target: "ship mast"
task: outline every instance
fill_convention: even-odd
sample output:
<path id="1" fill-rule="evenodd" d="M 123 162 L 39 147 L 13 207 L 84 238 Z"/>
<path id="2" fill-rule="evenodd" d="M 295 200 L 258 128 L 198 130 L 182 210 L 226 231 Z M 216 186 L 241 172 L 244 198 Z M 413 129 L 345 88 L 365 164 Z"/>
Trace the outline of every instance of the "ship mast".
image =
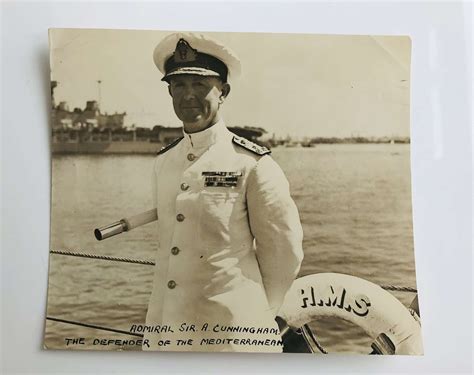
<path id="1" fill-rule="evenodd" d="M 98 98 L 99 110 L 99 114 L 101 109 L 102 108 L 101 103 L 101 85 L 102 81 L 101 80 L 97 80 L 98 86 Z"/>

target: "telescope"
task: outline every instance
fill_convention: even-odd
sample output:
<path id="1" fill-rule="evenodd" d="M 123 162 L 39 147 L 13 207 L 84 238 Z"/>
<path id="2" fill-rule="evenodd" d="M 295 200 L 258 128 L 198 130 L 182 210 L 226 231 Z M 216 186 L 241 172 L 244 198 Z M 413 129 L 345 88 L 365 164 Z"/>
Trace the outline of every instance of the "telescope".
<path id="1" fill-rule="evenodd" d="M 94 229 L 94 235 L 98 241 L 129 231 L 143 225 L 156 221 L 158 219 L 157 212 L 157 208 L 152 209 L 130 217 L 121 219 L 111 224 L 98 228 Z"/>

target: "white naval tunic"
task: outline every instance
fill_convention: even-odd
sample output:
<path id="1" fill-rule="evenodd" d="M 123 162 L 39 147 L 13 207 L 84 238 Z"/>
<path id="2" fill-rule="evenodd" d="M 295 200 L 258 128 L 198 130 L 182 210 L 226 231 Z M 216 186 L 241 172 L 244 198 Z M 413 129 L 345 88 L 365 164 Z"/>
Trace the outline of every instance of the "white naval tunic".
<path id="1" fill-rule="evenodd" d="M 280 340 L 277 324 L 274 319 L 286 293 L 298 273 L 303 256 L 302 245 L 302 230 L 297 209 L 291 197 L 287 180 L 280 168 L 269 155 L 260 155 L 234 143 L 233 136 L 222 121 L 203 131 L 187 135 L 175 146 L 156 158 L 153 177 L 153 193 L 158 215 L 158 246 L 153 286 L 146 318 L 146 326 L 170 326 L 174 332 L 146 333 L 150 347 L 144 346 L 143 350 L 212 351 L 232 351 L 281 352 L 281 346 L 257 344 L 245 339 Z M 215 171 L 237 176 L 236 186 L 204 186 Z M 202 339 L 239 339 L 218 344 L 202 343 Z M 193 339 L 193 346 L 176 346 L 176 339 Z M 188 326 L 194 323 L 196 331 L 178 332 L 183 322 Z M 262 328 L 258 331 L 241 333 L 238 327 Z M 170 340 L 170 344 L 159 347 L 158 340 Z M 221 331 L 222 327 L 233 327 L 234 332 Z M 207 322 L 208 330 L 200 330 Z"/>

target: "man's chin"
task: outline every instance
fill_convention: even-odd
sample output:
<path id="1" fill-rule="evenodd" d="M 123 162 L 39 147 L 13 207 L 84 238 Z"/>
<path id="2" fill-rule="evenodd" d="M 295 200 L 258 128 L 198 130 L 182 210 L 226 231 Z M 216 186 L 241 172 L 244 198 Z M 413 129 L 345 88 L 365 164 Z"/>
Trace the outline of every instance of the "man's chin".
<path id="1" fill-rule="evenodd" d="M 201 119 L 189 118 L 187 119 L 181 119 L 183 123 L 193 128 L 196 128 L 201 126 L 199 125 L 203 122 L 202 121 Z"/>
<path id="2" fill-rule="evenodd" d="M 195 119 L 202 117 L 203 113 L 199 108 L 189 108 L 185 109 L 181 109 L 181 115 L 183 118 L 190 119 L 194 118 Z"/>
<path id="3" fill-rule="evenodd" d="M 196 124 L 196 125 L 202 121 L 203 119 L 203 118 L 202 114 L 194 114 L 188 113 L 190 114 L 183 114 L 180 119 L 182 122 L 192 124 Z"/>

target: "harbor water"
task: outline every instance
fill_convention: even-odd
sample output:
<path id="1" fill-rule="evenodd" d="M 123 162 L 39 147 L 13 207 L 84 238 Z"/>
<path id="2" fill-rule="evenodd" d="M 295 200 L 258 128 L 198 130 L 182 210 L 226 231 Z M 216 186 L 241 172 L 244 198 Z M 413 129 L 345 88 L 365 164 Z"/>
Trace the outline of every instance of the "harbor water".
<path id="1" fill-rule="evenodd" d="M 298 207 L 304 230 L 304 248 L 305 256 L 299 276 L 324 272 L 333 272 L 354 275 L 375 283 L 416 287 L 412 226 L 409 144 L 352 144 L 348 145 L 318 145 L 313 148 L 274 148 L 272 155 L 284 171 L 290 183 L 292 195 Z M 148 155 L 53 155 L 51 249 L 138 259 L 153 260 L 157 239 L 153 223 L 135 230 L 100 242 L 93 235 L 94 228 L 151 208 L 151 172 L 154 156 Z M 151 293 L 153 266 L 88 259 L 51 254 L 47 316 L 130 331 L 131 324 L 144 324 L 148 298 Z M 332 319 L 326 319 L 310 324 L 324 347 L 331 352 L 370 352 L 371 339 L 359 328 L 350 323 Z M 131 339 L 127 336 L 58 322 L 46 321 L 45 346 L 49 348 L 65 348 L 65 338 L 70 337 Z M 391 292 L 407 307 L 414 297 L 413 293 Z M 73 348 L 107 350 L 114 347 L 81 345 Z M 141 350 L 140 346 L 124 348 L 128 350 Z"/>

